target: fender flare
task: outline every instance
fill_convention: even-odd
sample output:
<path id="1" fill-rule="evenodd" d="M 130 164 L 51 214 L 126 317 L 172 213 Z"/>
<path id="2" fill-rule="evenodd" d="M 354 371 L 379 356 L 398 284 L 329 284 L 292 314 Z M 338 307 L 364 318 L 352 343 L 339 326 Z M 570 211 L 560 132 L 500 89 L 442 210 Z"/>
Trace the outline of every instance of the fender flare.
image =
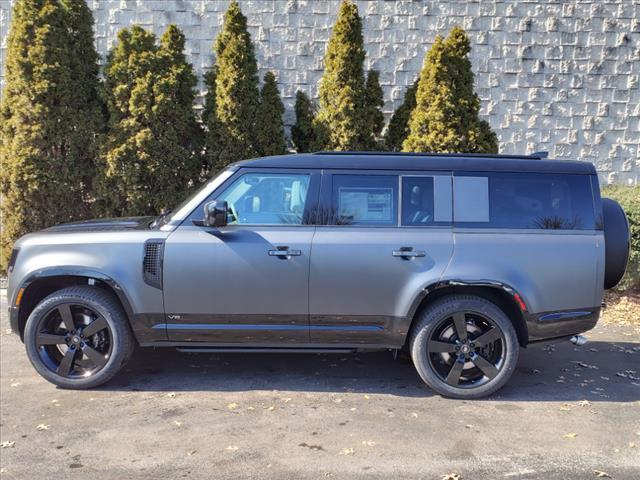
<path id="1" fill-rule="evenodd" d="M 499 281 L 485 279 L 479 280 L 470 280 L 448 279 L 438 281 L 430 284 L 421 290 L 414 300 L 409 311 L 408 318 L 413 318 L 424 299 L 433 292 L 444 288 L 459 286 L 468 287 L 488 287 L 501 290 L 511 296 L 519 307 L 524 316 L 528 311 L 528 302 L 518 291 L 509 284 Z"/>
<path id="2" fill-rule="evenodd" d="M 71 276 L 97 280 L 107 284 L 115 293 L 130 320 L 133 316 L 133 310 L 125 292 L 119 284 L 111 277 L 101 272 L 84 267 L 78 266 L 64 266 L 62 267 L 52 267 L 37 270 L 27 275 L 16 290 L 16 294 L 22 289 L 27 289 L 31 284 L 40 279 L 59 276 Z M 10 299 L 10 305 L 14 304 L 15 299 Z"/>

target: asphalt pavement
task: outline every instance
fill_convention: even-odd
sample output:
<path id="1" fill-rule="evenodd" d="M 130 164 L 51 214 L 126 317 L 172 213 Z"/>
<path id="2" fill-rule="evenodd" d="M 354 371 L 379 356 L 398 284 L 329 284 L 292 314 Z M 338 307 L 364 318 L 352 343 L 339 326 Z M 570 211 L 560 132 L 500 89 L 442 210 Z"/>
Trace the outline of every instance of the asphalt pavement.
<path id="1" fill-rule="evenodd" d="M 89 391 L 58 390 L 35 373 L 18 338 L 9 332 L 4 291 L 1 299 L 0 378 L 0 476 L 4 479 L 85 478 L 100 479 L 251 478 L 279 479 L 374 478 L 405 479 L 456 479 L 537 479 L 640 478 L 640 338 L 630 326 L 599 326 L 588 334 L 590 342 L 578 348 L 569 343 L 523 348 L 517 371 L 508 385 L 495 396 L 479 401 L 448 400 L 433 394 L 421 381 L 410 363 L 396 362 L 388 352 L 346 355 L 256 354 L 188 354 L 169 349 L 139 349 L 125 370 L 104 387 Z"/>

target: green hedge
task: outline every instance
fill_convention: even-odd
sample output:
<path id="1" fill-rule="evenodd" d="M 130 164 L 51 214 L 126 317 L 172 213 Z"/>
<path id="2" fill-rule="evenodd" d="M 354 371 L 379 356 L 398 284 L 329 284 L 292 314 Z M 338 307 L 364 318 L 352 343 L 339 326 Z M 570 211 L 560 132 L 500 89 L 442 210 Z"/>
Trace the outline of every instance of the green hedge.
<path id="1" fill-rule="evenodd" d="M 631 248 L 629 264 L 626 275 L 617 289 L 621 290 L 640 289 L 640 186 L 607 186 L 602 189 L 602 196 L 614 199 L 619 202 L 624 209 L 629 220 L 631 232 Z"/>

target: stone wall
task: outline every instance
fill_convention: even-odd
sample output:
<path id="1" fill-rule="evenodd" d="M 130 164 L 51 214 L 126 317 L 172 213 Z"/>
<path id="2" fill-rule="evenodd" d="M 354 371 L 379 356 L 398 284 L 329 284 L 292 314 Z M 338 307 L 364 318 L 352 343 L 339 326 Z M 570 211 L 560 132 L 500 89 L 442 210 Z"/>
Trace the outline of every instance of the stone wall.
<path id="1" fill-rule="evenodd" d="M 437 34 L 446 34 L 453 25 L 461 25 L 470 33 L 473 44 L 472 58 L 478 92 L 482 100 L 482 112 L 499 135 L 501 153 L 525 153 L 547 150 L 552 158 L 585 160 L 595 163 L 603 179 L 609 182 L 639 183 L 640 174 L 640 3 L 633 0 L 516 1 L 358 0 L 357 4 L 364 21 L 364 34 L 367 53 L 366 68 L 379 69 L 386 99 L 384 110 L 388 117 L 402 99 L 405 88 L 417 77 L 425 53 Z M 293 123 L 293 101 L 296 90 L 301 89 L 315 97 L 322 72 L 322 59 L 339 4 L 338 0 L 240 0 L 256 47 L 261 75 L 269 69 L 276 72 L 287 111 L 286 124 Z M 137 23 L 160 34 L 170 22 L 178 24 L 186 33 L 188 56 L 200 74 L 212 65 L 212 46 L 229 0 L 88 0 L 96 20 L 96 43 L 103 58 L 120 28 Z M 0 0 L 0 32 L 4 59 L 11 6 L 15 0 Z"/>

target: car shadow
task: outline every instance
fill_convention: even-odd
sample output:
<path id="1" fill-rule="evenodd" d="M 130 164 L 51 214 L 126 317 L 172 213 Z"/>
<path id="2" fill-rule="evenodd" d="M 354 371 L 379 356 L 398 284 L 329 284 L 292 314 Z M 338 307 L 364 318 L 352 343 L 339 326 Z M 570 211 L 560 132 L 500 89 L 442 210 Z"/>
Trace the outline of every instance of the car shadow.
<path id="1" fill-rule="evenodd" d="M 182 353 L 170 348 L 145 349 L 139 348 L 125 370 L 104 386 L 102 390 L 160 392 L 238 392 L 256 390 L 271 390 L 313 392 L 347 392 L 392 395 L 406 397 L 428 397 L 435 394 L 424 385 L 410 361 L 395 361 L 389 352 L 345 354 L 229 353 L 222 354 L 200 353 Z M 486 400 L 515 401 L 543 401 L 568 402 L 580 400 L 618 402 L 631 402 L 640 400 L 640 343 L 593 341 L 579 348 L 567 342 L 545 345 L 534 345 L 522 350 L 516 371 L 507 386 Z"/>

